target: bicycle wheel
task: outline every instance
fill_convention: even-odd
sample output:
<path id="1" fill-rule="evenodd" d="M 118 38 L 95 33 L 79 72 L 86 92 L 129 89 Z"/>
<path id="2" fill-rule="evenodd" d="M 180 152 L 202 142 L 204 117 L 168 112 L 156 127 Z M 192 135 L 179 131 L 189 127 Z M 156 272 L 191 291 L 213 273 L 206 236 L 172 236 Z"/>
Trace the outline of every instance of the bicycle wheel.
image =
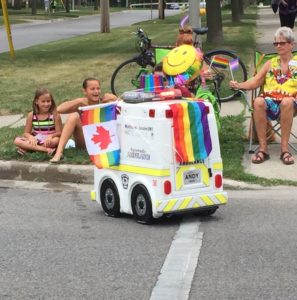
<path id="1" fill-rule="evenodd" d="M 145 68 L 140 66 L 137 59 L 133 58 L 126 61 L 119 65 L 116 69 L 112 75 L 111 82 L 111 89 L 112 93 L 120 97 L 125 91 L 129 91 L 141 88 L 140 87 L 140 78 L 142 74 L 149 74 L 153 72 L 153 67 L 148 64 Z"/>
<path id="2" fill-rule="evenodd" d="M 242 61 L 233 53 L 226 50 L 216 50 L 208 52 L 204 55 L 204 60 L 209 66 L 214 74 L 214 80 L 210 81 L 209 89 L 213 92 L 214 95 L 218 94 L 221 102 L 226 102 L 231 100 L 235 98 L 239 95 L 239 92 L 231 89 L 230 90 L 229 83 L 232 79 L 240 82 L 247 80 L 247 73 L 246 68 Z M 234 61 L 234 59 L 238 59 L 238 63 L 231 72 L 229 62 Z M 217 85 L 217 90 L 215 89 Z"/>

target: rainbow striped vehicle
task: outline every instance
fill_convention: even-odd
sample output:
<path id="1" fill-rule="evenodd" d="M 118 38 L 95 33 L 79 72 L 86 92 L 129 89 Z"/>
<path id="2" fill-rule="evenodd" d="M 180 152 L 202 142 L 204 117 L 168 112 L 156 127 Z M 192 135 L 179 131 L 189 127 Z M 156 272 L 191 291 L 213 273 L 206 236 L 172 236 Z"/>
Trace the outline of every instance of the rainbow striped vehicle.
<path id="1" fill-rule="evenodd" d="M 205 215 L 212 215 L 219 206 L 227 203 L 227 193 L 223 191 L 223 166 L 220 151 L 217 126 L 212 105 L 208 102 L 198 99 L 189 101 L 183 100 L 152 101 L 137 103 L 128 103 L 124 101 L 118 103 L 117 130 L 120 147 L 120 160 L 119 165 L 101 169 L 94 167 L 94 189 L 91 193 L 91 198 L 99 203 L 107 215 L 117 217 L 124 213 L 133 215 L 139 223 L 150 223 L 154 218 L 158 218 L 165 214 L 196 212 Z"/>

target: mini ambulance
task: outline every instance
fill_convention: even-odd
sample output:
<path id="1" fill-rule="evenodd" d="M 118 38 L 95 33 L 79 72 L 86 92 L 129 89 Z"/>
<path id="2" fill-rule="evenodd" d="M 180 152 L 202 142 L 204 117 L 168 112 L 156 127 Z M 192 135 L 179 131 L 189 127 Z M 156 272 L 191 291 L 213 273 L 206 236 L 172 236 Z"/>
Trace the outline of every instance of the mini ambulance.
<path id="1" fill-rule="evenodd" d="M 212 150 L 205 159 L 188 162 L 176 162 L 176 148 L 173 127 L 173 116 L 171 105 L 185 102 L 186 100 L 149 101 L 144 99 L 148 102 L 132 103 L 122 101 L 118 103 L 117 129 L 120 145 L 120 165 L 102 169 L 94 168 L 94 189 L 91 193 L 91 199 L 98 201 L 107 216 L 119 217 L 121 213 L 132 214 L 139 223 L 149 223 L 155 218 L 159 218 L 166 214 L 171 214 L 193 212 L 199 212 L 204 215 L 212 215 L 219 206 L 227 203 L 227 193 L 223 191 L 223 170 L 217 126 L 212 105 L 208 102 L 204 102 L 207 108 L 207 120 L 209 128 Z"/>

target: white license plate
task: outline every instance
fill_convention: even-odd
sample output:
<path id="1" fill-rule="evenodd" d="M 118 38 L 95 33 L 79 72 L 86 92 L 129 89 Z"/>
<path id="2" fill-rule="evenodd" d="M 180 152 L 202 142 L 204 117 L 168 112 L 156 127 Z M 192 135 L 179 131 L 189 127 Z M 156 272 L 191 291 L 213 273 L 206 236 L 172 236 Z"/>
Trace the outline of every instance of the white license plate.
<path id="1" fill-rule="evenodd" d="M 191 170 L 183 173 L 183 177 L 184 185 L 193 184 L 201 183 L 201 170 L 199 169 L 194 169 L 196 170 Z"/>

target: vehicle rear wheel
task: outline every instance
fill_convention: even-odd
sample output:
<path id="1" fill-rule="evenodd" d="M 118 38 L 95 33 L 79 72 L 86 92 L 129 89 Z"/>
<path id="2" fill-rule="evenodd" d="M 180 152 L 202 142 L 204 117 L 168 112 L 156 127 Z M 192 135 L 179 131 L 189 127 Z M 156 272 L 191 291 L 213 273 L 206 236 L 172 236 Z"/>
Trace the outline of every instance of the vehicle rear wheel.
<path id="1" fill-rule="evenodd" d="M 106 214 L 106 215 L 114 217 L 119 217 L 120 215 L 120 200 L 118 191 L 115 184 L 111 179 L 108 179 L 103 182 L 100 192 L 100 196 L 101 204 L 102 208 Z"/>
<path id="2" fill-rule="evenodd" d="M 149 194 L 146 188 L 142 185 L 137 185 L 133 190 L 131 198 L 131 202 L 133 214 L 138 223 L 149 224 L 153 221 L 151 199 Z"/>

